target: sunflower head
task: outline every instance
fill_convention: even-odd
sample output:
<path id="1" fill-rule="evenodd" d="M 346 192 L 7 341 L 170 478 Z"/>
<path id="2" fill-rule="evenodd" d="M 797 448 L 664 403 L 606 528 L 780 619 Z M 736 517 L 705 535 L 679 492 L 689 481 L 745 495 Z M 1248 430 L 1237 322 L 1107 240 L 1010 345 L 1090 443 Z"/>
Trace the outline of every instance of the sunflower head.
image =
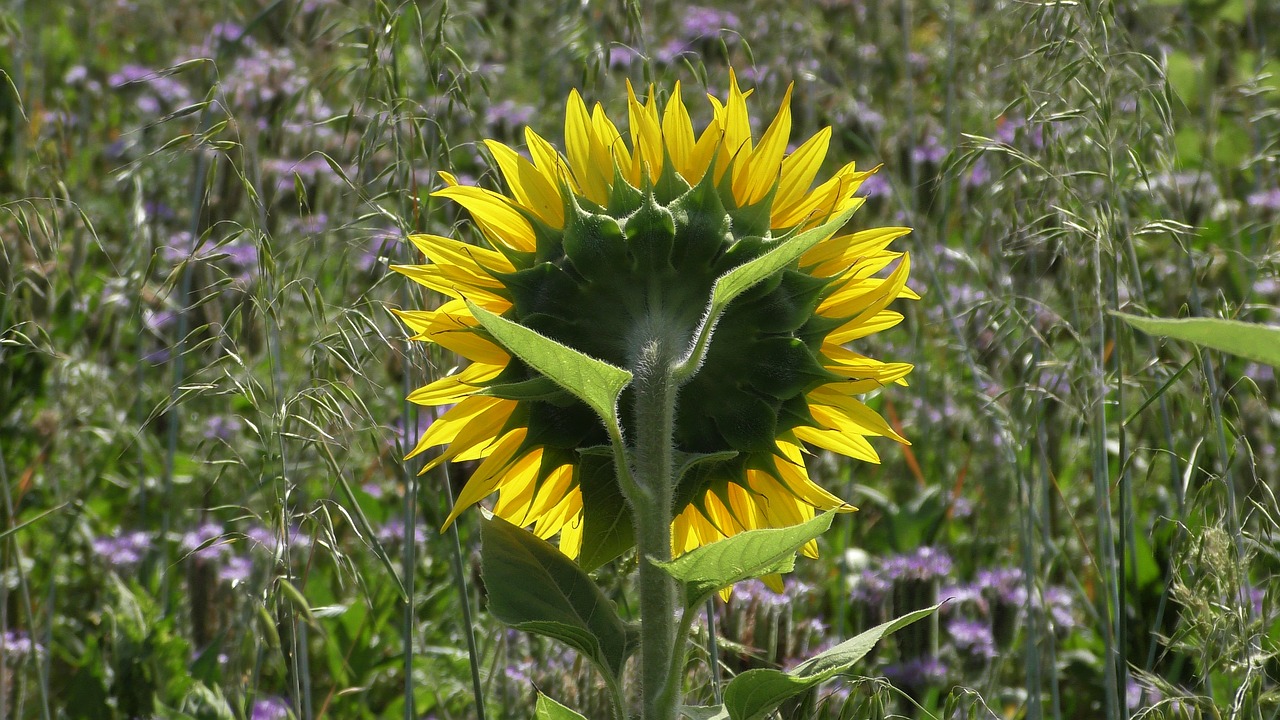
<path id="1" fill-rule="evenodd" d="M 717 278 L 769 251 L 792 234 L 814 228 L 863 202 L 853 194 L 867 175 L 850 163 L 815 185 L 832 133 L 825 128 L 788 154 L 790 89 L 763 136 L 752 138 L 745 94 L 731 74 L 727 101 L 709 95 L 714 119 L 696 135 L 677 84 L 661 112 L 651 89 L 642 103 L 628 85 L 629 142 L 596 104 L 590 112 L 576 91 L 567 100 L 564 155 L 526 128 L 527 158 L 499 141 L 485 141 L 507 186 L 506 194 L 465 186 L 443 173 L 447 187 L 437 193 L 466 207 L 479 229 L 485 246 L 432 235 L 410 236 L 428 262 L 394 269 L 450 298 L 435 310 L 397 312 L 419 340 L 436 344 L 471 361 L 465 367 L 412 393 L 409 400 L 426 405 L 453 405 L 432 425 L 409 456 L 443 447 L 426 469 L 448 460 L 480 460 L 449 517 L 496 492 L 495 513 L 544 537 L 559 535 L 560 549 L 594 567 L 629 547 L 631 526 L 610 458 L 597 451 L 610 443 L 600 419 L 587 405 L 507 352 L 480 326 L 467 301 L 622 369 L 642 366 L 647 346 L 688 347 L 697 332 Z M 916 297 L 906 284 L 910 258 L 886 248 L 907 228 L 881 228 L 826 236 L 791 265 L 735 299 L 720 318 L 700 369 L 678 392 L 674 448 L 686 462 L 676 483 L 672 549 L 676 554 L 747 529 L 793 525 L 824 509 L 853 509 L 811 481 L 804 456 L 812 447 L 878 463 L 869 435 L 907 442 L 857 398 L 889 383 L 902 383 L 911 366 L 874 360 L 849 349 L 847 344 L 902 321 L 887 305 L 899 297 Z M 619 414 L 625 431 L 635 403 L 629 389 L 621 397 Z"/>

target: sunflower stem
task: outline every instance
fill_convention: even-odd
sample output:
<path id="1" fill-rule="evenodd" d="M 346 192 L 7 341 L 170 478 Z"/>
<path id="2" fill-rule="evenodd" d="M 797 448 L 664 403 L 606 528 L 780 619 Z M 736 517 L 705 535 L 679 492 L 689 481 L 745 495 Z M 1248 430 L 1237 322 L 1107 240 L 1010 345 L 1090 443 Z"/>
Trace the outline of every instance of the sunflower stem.
<path id="1" fill-rule="evenodd" d="M 674 416 L 677 385 L 672 370 L 677 361 L 675 354 L 659 339 L 645 345 L 634 373 L 635 408 L 636 416 L 634 459 L 637 483 L 644 491 L 631 499 L 639 559 L 641 634 L 641 685 L 644 720 L 674 720 L 680 700 L 679 672 L 673 672 L 674 663 L 684 657 L 676 649 L 677 597 L 675 580 L 653 562 L 670 560 L 674 465 L 673 456 Z"/>

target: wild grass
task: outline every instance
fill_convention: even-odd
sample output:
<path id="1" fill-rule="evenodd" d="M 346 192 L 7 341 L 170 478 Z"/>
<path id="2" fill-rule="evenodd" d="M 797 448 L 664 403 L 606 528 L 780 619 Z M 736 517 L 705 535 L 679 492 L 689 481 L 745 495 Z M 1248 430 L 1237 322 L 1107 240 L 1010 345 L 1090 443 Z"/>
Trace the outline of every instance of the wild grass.
<path id="1" fill-rule="evenodd" d="M 1276 321 L 1280 292 L 1276 7 L 1253 1 L 1029 2 L 962 0 L 685 3 L 217 1 L 189 6 L 150 0 L 11 4 L 0 18 L 0 490 L 4 497 L 0 550 L 0 718 L 528 717 L 535 686 L 590 717 L 603 717 L 604 691 L 572 653 L 504 631 L 484 611 L 472 517 L 438 532 L 470 467 L 417 474 L 422 464 L 400 460 L 432 417 L 402 398 L 458 361 L 410 342 L 387 308 L 434 305 L 386 266 L 419 261 L 406 232 L 475 237 L 466 214 L 429 196 L 443 170 L 498 188 L 478 142 L 489 136 L 520 146 L 525 123 L 558 144 L 570 88 L 622 115 L 626 79 L 665 92 L 678 77 L 694 119 L 710 114 L 698 93 L 724 93 L 730 62 L 754 88 L 754 115 L 766 115 L 793 81 L 797 138 L 833 126 L 832 163 L 883 164 L 857 226 L 905 224 L 921 301 L 903 305 L 906 322 L 856 350 L 916 364 L 910 387 L 887 390 L 871 401 L 914 444 L 881 450 L 882 465 L 821 462 L 823 484 L 862 508 L 825 537 L 821 561 L 802 561 L 782 597 L 746 585 L 702 624 L 688 674 L 691 700 L 711 702 L 716 679 L 760 665 L 783 665 L 925 598 L 971 590 L 932 626 L 879 650 L 860 671 L 786 711 L 796 717 L 1280 717 L 1277 390 L 1274 370 L 1136 333 L 1107 311 Z M 948 556 L 918 584 L 887 580 L 923 546 Z M 624 615 L 631 613 L 626 560 L 599 573 Z M 961 640 L 959 619 L 987 623 L 990 649 Z"/>

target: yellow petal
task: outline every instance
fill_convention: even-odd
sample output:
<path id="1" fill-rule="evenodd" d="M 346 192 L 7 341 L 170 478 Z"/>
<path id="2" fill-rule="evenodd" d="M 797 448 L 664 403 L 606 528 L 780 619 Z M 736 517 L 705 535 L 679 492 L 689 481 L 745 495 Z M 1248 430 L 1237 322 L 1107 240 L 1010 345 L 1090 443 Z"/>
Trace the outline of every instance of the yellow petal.
<path id="1" fill-rule="evenodd" d="M 434 421 L 420 439 L 416 446 L 405 458 L 407 460 L 430 448 L 454 442 L 458 438 L 463 435 L 463 431 L 478 421 L 499 428 L 504 424 L 516 406 L 516 402 L 492 397 L 473 395 L 463 400 Z M 492 438 L 496 433 L 496 429 L 488 435 Z"/>
<path id="2" fill-rule="evenodd" d="M 563 205 L 558 192 L 555 188 L 534 164 L 509 147 L 495 140 L 484 140 L 499 167 L 516 202 L 532 213 L 549 226 L 558 228 L 563 226 Z"/>
<path id="3" fill-rule="evenodd" d="M 638 163 L 641 167 L 636 169 L 637 178 L 640 171 L 645 171 L 649 180 L 654 183 L 660 177 L 663 165 L 663 149 L 662 134 L 656 113 L 651 104 L 641 105 L 635 95 L 629 79 L 626 84 L 628 93 L 629 123 L 633 147 L 635 151 L 634 163 Z M 650 86 L 649 97 L 653 98 L 653 88 Z"/>
<path id="4" fill-rule="evenodd" d="M 434 263 L 455 265 L 467 268 L 478 275 L 488 272 L 512 272 L 516 270 L 507 257 L 498 252 L 449 238 L 430 234 L 412 234 L 408 237 L 418 249 Z"/>
<path id="5" fill-rule="evenodd" d="M 392 311 L 418 333 L 410 339 L 420 341 L 433 342 L 474 362 L 491 365 L 505 365 L 510 359 L 509 353 L 473 330 L 479 323 L 465 308 L 459 313 L 439 311 Z"/>
<path id="6" fill-rule="evenodd" d="M 735 178 L 735 195 L 747 205 L 755 204 L 764 198 L 779 180 L 780 167 L 790 135 L 791 127 L 790 101 L 794 84 L 788 87 L 778 112 L 773 121 L 762 137 L 758 146 L 753 152 L 748 171 L 743 175 L 741 190 L 737 186 L 737 178 Z"/>
<path id="7" fill-rule="evenodd" d="M 409 402 L 426 406 L 433 406 L 445 404 L 453 404 L 481 389 L 479 384 L 495 378 L 506 366 L 473 363 L 458 373 L 441 378 L 412 392 L 407 398 Z"/>
<path id="8" fill-rule="evenodd" d="M 821 277 L 829 277 L 841 272 L 862 258 L 882 251 L 894 240 L 911 232 L 911 228 L 901 227 L 882 227 L 833 237 L 816 245 L 800 257 L 800 267 L 810 268 L 810 274 Z"/>
<path id="9" fill-rule="evenodd" d="M 621 135 L 614 124 L 606 115 L 601 104 L 597 103 L 593 108 L 591 120 L 596 135 L 612 155 L 613 163 L 621 172 L 624 178 L 634 186 L 639 186 L 639 180 L 638 165 L 633 165 L 630 153 Z M 612 168 L 609 168 L 611 185 L 612 179 Z"/>
<path id="10" fill-rule="evenodd" d="M 479 466 L 463 488 L 441 530 L 448 528 L 462 511 L 486 497 L 494 491 L 504 479 L 508 471 L 515 470 L 520 473 L 524 472 L 530 452 L 518 458 L 514 456 L 521 446 L 527 433 L 527 428 L 520 427 L 510 430 L 499 439 L 492 451 Z"/>
<path id="11" fill-rule="evenodd" d="M 808 191 L 824 160 L 828 149 L 832 132 L 830 127 L 826 127 L 805 142 L 794 152 L 783 160 L 781 167 L 779 186 L 774 198 L 774 217 L 778 215 L 777 211 L 795 204 Z M 775 221 L 772 227 L 781 227 Z"/>
<path id="12" fill-rule="evenodd" d="M 840 344 L 847 343 L 891 328 L 899 324 L 904 320 L 904 316 L 897 312 L 886 310 L 880 312 L 868 319 L 856 319 L 847 323 L 828 335 L 826 340 Z"/>
<path id="13" fill-rule="evenodd" d="M 692 164 L 695 141 L 690 117 L 681 99 L 680 81 L 677 81 L 663 113 L 662 128 L 663 141 L 675 170 L 690 184 L 696 184 L 705 168 L 696 173 Z"/>
<path id="14" fill-rule="evenodd" d="M 749 164 L 752 152 L 752 142 L 749 118 L 744 96 L 738 85 L 734 71 L 730 68 L 730 89 L 728 101 L 721 112 L 717 113 L 723 116 L 724 131 L 719 154 L 716 161 L 715 179 L 718 184 L 729 165 L 734 164 L 734 184 L 736 188 L 739 174 L 745 172 Z M 713 99 L 713 105 L 719 105 L 718 101 Z"/>
<path id="15" fill-rule="evenodd" d="M 576 559 L 580 554 L 583 536 L 583 524 L 582 513 L 580 512 L 573 519 L 562 526 L 559 541 L 559 550 L 571 559 Z"/>
<path id="16" fill-rule="evenodd" d="M 511 201 L 503 195 L 481 188 L 458 185 L 437 191 L 431 195 L 453 199 L 468 210 L 479 227 L 490 240 L 521 252 L 533 252 L 536 247 L 536 237 L 529 221 L 511 206 Z"/>
<path id="17" fill-rule="evenodd" d="M 504 475 L 498 488 L 499 497 L 493 508 L 494 514 L 522 527 L 526 524 L 528 508 L 537 490 L 537 478 L 543 455 L 542 448 L 535 448 L 519 458 Z"/>
<path id="18" fill-rule="evenodd" d="M 582 99 L 576 90 L 572 90 L 566 107 L 565 142 L 567 159 L 578 186 L 588 199 L 600 206 L 607 205 L 610 189 L 613 179 L 612 164 L 607 148 L 597 135 L 590 116 Z"/>
<path id="19" fill-rule="evenodd" d="M 812 481 L 809 477 L 801 446 L 792 432 L 775 442 L 780 455 L 774 458 L 774 466 L 778 477 L 797 498 L 820 510 L 838 509 L 843 512 L 849 512 L 854 508 Z"/>
<path id="20" fill-rule="evenodd" d="M 820 429 L 808 427 L 797 427 L 793 431 L 797 438 L 803 441 L 838 454 L 876 464 L 880 463 L 879 457 L 868 441 L 857 435 L 846 435 L 838 431 Z"/>

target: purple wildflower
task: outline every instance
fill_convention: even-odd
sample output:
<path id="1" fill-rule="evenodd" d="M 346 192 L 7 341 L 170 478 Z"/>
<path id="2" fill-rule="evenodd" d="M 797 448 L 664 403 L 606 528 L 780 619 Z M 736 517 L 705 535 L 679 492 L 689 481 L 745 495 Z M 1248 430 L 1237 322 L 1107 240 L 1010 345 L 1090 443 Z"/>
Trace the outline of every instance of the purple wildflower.
<path id="1" fill-rule="evenodd" d="M 375 532 L 380 543 L 385 544 L 399 543 L 404 541 L 406 536 L 406 528 L 403 519 L 397 517 L 389 520 Z M 424 543 L 426 539 L 426 526 L 422 523 L 417 523 L 414 528 L 413 535 L 415 543 Z"/>
<path id="2" fill-rule="evenodd" d="M 1025 589 L 1022 584 L 1023 575 L 1019 568 L 996 568 L 982 570 L 978 572 L 975 585 L 987 595 L 1006 603 L 1017 605 L 1025 598 Z"/>
<path id="3" fill-rule="evenodd" d="M 1038 150 L 1044 146 L 1044 132 L 1042 126 L 1030 126 L 1024 118 L 1008 118 L 999 122 L 995 135 L 996 140 L 1007 145 L 1014 145 L 1020 136 L 1025 136 L 1031 148 Z"/>
<path id="4" fill-rule="evenodd" d="M 230 556 L 218 570 L 219 579 L 233 585 L 245 582 L 251 577 L 253 570 L 253 562 L 251 558 L 246 556 Z"/>
<path id="5" fill-rule="evenodd" d="M 680 29 L 680 36 L 687 41 L 706 39 L 718 37 L 723 30 L 736 31 L 741 27 L 741 22 L 738 16 L 731 12 L 714 8 L 695 6 L 689 6 L 682 14 L 682 25 Z"/>
<path id="6" fill-rule="evenodd" d="M 261 526 L 255 525 L 246 530 L 244 534 L 249 540 L 269 552 L 274 553 L 279 545 L 279 538 L 276 531 Z M 288 539 L 290 547 L 304 549 L 310 547 L 312 541 L 309 535 L 301 532 L 299 526 L 295 525 L 290 527 Z"/>
<path id="7" fill-rule="evenodd" d="M 757 578 L 734 584 L 731 596 L 734 603 L 753 604 L 765 607 L 784 607 L 792 600 L 784 593 L 776 593 Z"/>
<path id="8" fill-rule="evenodd" d="M 489 107 L 485 113 L 485 124 L 491 128 L 505 128 L 509 130 L 513 130 L 527 125 L 536 110 L 533 106 L 516 102 L 508 99 Z"/>
<path id="9" fill-rule="evenodd" d="M 951 637 L 957 649 L 981 658 L 988 659 L 995 657 L 996 651 L 993 633 L 990 625 L 985 622 L 961 618 L 957 618 L 947 623 L 947 632 Z"/>
<path id="10" fill-rule="evenodd" d="M 88 70 L 82 65 L 74 65 L 64 75 L 63 82 L 68 85 L 75 85 L 84 82 L 88 77 Z"/>
<path id="11" fill-rule="evenodd" d="M 1253 380 L 1256 384 L 1263 385 L 1273 383 L 1275 379 L 1274 369 L 1271 365 L 1253 362 L 1245 363 L 1243 370 L 1244 376 Z"/>
<path id="12" fill-rule="evenodd" d="M 44 650 L 44 646 L 30 638 L 29 634 L 21 630 L 9 630 L 0 635 L 0 657 L 9 662 L 17 663 L 32 655 L 40 655 Z"/>
<path id="13" fill-rule="evenodd" d="M 276 696 L 270 696 L 255 701 L 250 712 L 249 720 L 287 720 L 292 716 L 287 702 L 284 698 Z"/>
<path id="14" fill-rule="evenodd" d="M 888 179 L 881 174 L 877 173 L 867 177 L 861 184 L 858 191 L 867 198 L 886 197 L 891 194 L 892 189 Z"/>
<path id="15" fill-rule="evenodd" d="M 92 549 L 95 555 L 99 556 L 109 564 L 116 567 L 123 567 L 135 565 L 141 561 L 153 542 L 153 534 L 143 531 L 134 531 L 120 535 L 104 536 L 96 538 L 92 541 Z"/>
<path id="16" fill-rule="evenodd" d="M 891 589 L 891 583 L 879 573 L 866 569 L 855 578 L 851 594 L 851 599 L 873 605 L 877 605 L 884 601 Z"/>
<path id="17" fill-rule="evenodd" d="M 923 142 L 912 148 L 911 157 L 913 162 L 919 164 L 940 164 L 949 152 L 942 144 L 939 138 L 933 135 L 927 135 Z"/>
<path id="18" fill-rule="evenodd" d="M 1125 696 L 1127 707 L 1132 711 L 1151 706 L 1164 700 L 1163 694 L 1156 688 L 1148 683 L 1142 682 L 1132 676 L 1127 679 Z"/>
<path id="19" fill-rule="evenodd" d="M 1056 630 L 1064 632 L 1069 631 L 1076 626 L 1074 611 L 1074 601 L 1071 595 L 1065 588 L 1058 586 L 1051 586 L 1044 589 L 1043 594 L 1043 602 L 1047 606 L 1048 614 Z"/>
<path id="20" fill-rule="evenodd" d="M 242 429 L 243 425 L 237 416 L 214 415 L 207 420 L 204 432 L 204 438 L 211 440 L 228 441 Z"/>
<path id="21" fill-rule="evenodd" d="M 884 668 L 883 673 L 893 684 L 915 689 L 939 684 L 946 680 L 948 669 L 937 657 L 926 656 L 891 665 Z"/>
<path id="22" fill-rule="evenodd" d="M 992 177 L 989 164 L 985 158 L 978 158 L 971 167 L 968 174 L 963 178 L 963 183 L 966 187 L 975 188 L 983 187 L 990 184 Z"/>
<path id="23" fill-rule="evenodd" d="M 892 556 L 883 561 L 882 570 L 885 576 L 892 581 L 907 580 L 927 580 L 943 577 L 950 573 L 952 568 L 952 561 L 949 555 L 943 550 L 925 546 L 910 553 Z"/>
<path id="24" fill-rule="evenodd" d="M 983 596 L 981 588 L 974 584 L 943 585 L 939 590 L 938 597 L 939 601 L 948 603 L 942 610 L 946 611 L 958 607 L 971 606 L 975 607 L 981 612 L 986 613 L 987 603 Z"/>
<path id="25" fill-rule="evenodd" d="M 397 228 L 385 228 L 374 232 L 375 233 L 369 237 L 366 246 L 357 254 L 355 262 L 357 267 L 363 272 L 369 272 L 380 265 L 384 256 L 398 244 L 402 235 Z"/>
<path id="26" fill-rule="evenodd" d="M 147 309 L 143 311 L 143 323 L 146 329 L 154 333 L 159 334 L 167 327 L 171 325 L 176 316 L 174 312 L 168 309 L 156 311 Z"/>
<path id="27" fill-rule="evenodd" d="M 215 559 L 223 557 L 231 551 L 230 542 L 224 535 L 222 526 L 209 520 L 183 535 L 181 543 L 184 549 L 197 557 L 205 559 Z"/>

